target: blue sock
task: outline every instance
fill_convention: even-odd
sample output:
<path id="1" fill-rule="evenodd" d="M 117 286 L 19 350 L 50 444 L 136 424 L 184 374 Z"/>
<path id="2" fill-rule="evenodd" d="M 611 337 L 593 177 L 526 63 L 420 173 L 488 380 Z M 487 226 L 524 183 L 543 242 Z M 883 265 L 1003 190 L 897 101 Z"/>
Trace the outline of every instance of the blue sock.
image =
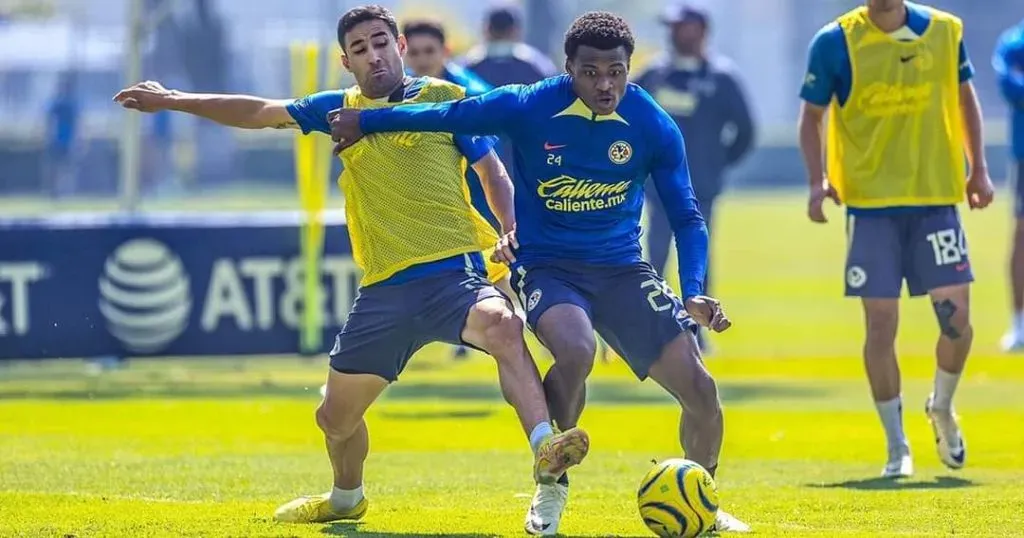
<path id="1" fill-rule="evenodd" d="M 529 441 L 533 452 L 536 453 L 543 441 L 554 433 L 552 426 L 549 422 L 541 422 L 536 425 L 529 436 Z"/>

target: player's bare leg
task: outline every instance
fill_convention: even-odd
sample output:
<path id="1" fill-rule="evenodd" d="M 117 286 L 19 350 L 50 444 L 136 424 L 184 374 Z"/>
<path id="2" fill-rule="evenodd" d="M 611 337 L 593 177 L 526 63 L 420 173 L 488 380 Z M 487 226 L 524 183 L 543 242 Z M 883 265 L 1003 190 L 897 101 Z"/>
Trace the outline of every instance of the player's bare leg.
<path id="1" fill-rule="evenodd" d="M 593 367 L 596 345 L 593 327 L 587 314 L 578 306 L 567 304 L 557 304 L 545 311 L 538 321 L 537 332 L 538 337 L 555 358 L 555 362 L 546 374 L 543 384 L 551 416 L 559 428 L 566 429 L 575 427 L 580 417 L 585 401 L 585 381 Z M 564 474 L 553 484 L 542 484 L 538 486 L 525 519 L 525 529 L 528 534 L 550 536 L 557 534 L 561 516 L 567 503 L 569 491 L 568 475 Z"/>
<path id="2" fill-rule="evenodd" d="M 682 406 L 682 416 L 680 422 L 680 442 L 687 458 L 701 464 L 714 476 L 717 470 L 724 432 L 723 414 L 716 383 L 704 365 L 696 338 L 691 332 L 684 332 L 667 345 L 656 362 L 651 366 L 648 375 L 674 397 Z M 751 527 L 720 509 L 716 516 L 715 531 L 738 532 L 749 532 Z"/>
<path id="3" fill-rule="evenodd" d="M 687 458 L 701 464 L 714 476 L 718 463 L 718 459 L 723 439 L 723 416 L 716 383 L 704 366 L 695 336 L 686 331 L 665 347 L 660 358 L 650 367 L 649 376 L 666 390 L 681 404 L 684 420 L 680 420 L 680 441 Z"/>
<path id="4" fill-rule="evenodd" d="M 547 349 L 553 354 L 555 361 L 544 377 L 544 389 L 552 416 L 559 428 L 571 428 L 576 426 L 584 408 L 586 393 L 585 382 L 593 368 L 597 344 L 593 327 L 585 311 L 576 305 L 568 304 L 557 304 L 545 311 L 538 321 L 537 328 L 538 336 Z"/>
<path id="5" fill-rule="evenodd" d="M 966 447 L 954 411 L 952 400 L 969 355 L 973 338 L 973 330 L 970 319 L 970 285 L 964 284 L 934 289 L 929 292 L 940 329 L 940 335 L 936 348 L 937 367 L 933 392 L 928 399 L 926 410 L 932 425 L 940 458 L 946 466 L 955 469 L 963 467 L 966 457 Z"/>
<path id="6" fill-rule="evenodd" d="M 503 395 L 516 411 L 536 456 L 535 479 L 542 484 L 552 483 L 570 467 L 581 462 L 589 448 L 589 440 L 583 431 L 575 428 L 554 434 L 538 370 L 526 346 L 523 334 L 523 322 L 513 311 L 505 299 L 494 297 L 478 303 L 470 310 L 462 336 L 464 341 L 485 350 L 494 357 L 497 363 L 500 383 Z"/>
<path id="7" fill-rule="evenodd" d="M 387 386 L 387 380 L 372 374 L 346 374 L 330 369 L 324 398 L 316 412 L 316 423 L 324 433 L 329 457 L 334 473 L 334 482 L 331 492 L 316 496 L 298 498 L 278 508 L 274 516 L 278 521 L 298 523 L 318 523 L 339 520 L 358 520 L 366 513 L 367 505 L 362 488 L 363 465 L 368 453 L 368 433 L 363 416 L 368 408 Z"/>
<path id="8" fill-rule="evenodd" d="M 525 315 L 522 310 L 522 305 L 519 305 L 517 301 L 517 294 L 513 289 L 508 276 L 506 276 L 493 283 L 493 285 L 512 300 L 516 315 L 522 319 L 525 319 Z M 456 359 L 468 357 L 468 349 L 464 346 L 457 346 L 455 354 Z"/>
<path id="9" fill-rule="evenodd" d="M 901 391 L 901 377 L 896 355 L 895 344 L 899 319 L 899 300 L 894 298 L 866 298 L 862 300 L 866 331 L 863 352 L 863 359 L 873 399 L 885 431 L 887 443 L 887 463 L 882 473 L 886 477 L 905 477 L 914 474 L 909 444 L 903 429 Z"/>
<path id="10" fill-rule="evenodd" d="M 1024 351 L 1024 219 L 1017 218 L 1011 251 L 1010 262 L 1011 303 L 1013 310 L 1012 326 L 1001 342 L 1004 351 Z M 1024 177 L 1019 180 L 1024 182 Z"/>

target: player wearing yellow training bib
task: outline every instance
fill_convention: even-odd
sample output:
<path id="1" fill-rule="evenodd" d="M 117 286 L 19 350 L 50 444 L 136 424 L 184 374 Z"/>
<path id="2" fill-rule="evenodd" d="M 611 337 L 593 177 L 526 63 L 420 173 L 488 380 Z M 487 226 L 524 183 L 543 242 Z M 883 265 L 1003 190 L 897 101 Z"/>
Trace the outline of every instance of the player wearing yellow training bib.
<path id="1" fill-rule="evenodd" d="M 957 17 L 925 6 L 899 0 L 867 0 L 866 5 L 850 11 L 822 29 L 811 43 L 809 65 L 801 94 L 800 142 L 810 181 L 809 218 L 824 223 L 823 202 L 828 197 L 847 206 L 846 296 L 861 297 L 866 321 L 864 359 L 873 396 L 886 433 L 889 454 L 882 476 L 899 478 L 914 473 L 909 445 L 903 430 L 899 370 L 894 349 L 903 280 L 911 296 L 930 295 L 940 329 L 934 390 L 925 407 L 935 432 L 940 459 L 951 469 L 964 466 L 966 447 L 953 411 L 952 398 L 969 352 L 973 333 L 969 316 L 969 286 L 973 279 L 965 236 L 956 206 L 966 198 L 971 208 L 985 208 L 994 197 L 983 150 L 981 111 L 971 81 L 974 72 L 963 43 L 963 24 Z M 822 131 L 827 115 L 827 146 L 823 148 Z"/>
<path id="2" fill-rule="evenodd" d="M 467 163 L 479 174 L 489 201 L 506 233 L 514 231 L 513 185 L 493 150 L 493 139 L 436 133 L 396 133 L 368 137 L 340 152 L 345 169 L 339 182 L 345 195 L 347 220 L 354 258 L 365 273 L 358 296 L 333 349 L 324 399 L 316 413 L 316 422 L 324 433 L 334 473 L 333 488 L 326 494 L 298 498 L 278 508 L 274 516 L 278 521 L 306 523 L 362 519 L 368 507 L 362 488 L 363 465 L 368 451 L 368 435 L 363 413 L 390 383 L 395 381 L 412 355 L 425 344 L 438 341 L 469 345 L 490 353 L 497 360 L 502 392 L 516 411 L 535 455 L 534 479 L 548 485 L 581 460 L 589 449 L 586 434 L 577 428 L 554 434 L 537 370 L 523 340 L 523 324 L 515 314 L 511 301 L 488 281 L 481 250 L 492 248 L 499 237 L 472 206 L 465 176 Z M 238 128 L 293 128 L 330 133 L 331 111 L 342 108 L 375 108 L 407 103 L 452 101 L 465 95 L 459 86 L 432 78 L 405 78 L 402 57 L 407 47 L 393 14 L 379 6 L 362 6 L 348 11 L 338 22 L 338 39 L 344 53 L 342 61 L 358 80 L 356 88 L 323 92 L 302 99 L 277 101 L 241 95 L 203 95 L 169 91 L 150 81 L 122 91 L 114 99 L 127 108 L 149 112 L 164 109 L 183 111 Z"/>

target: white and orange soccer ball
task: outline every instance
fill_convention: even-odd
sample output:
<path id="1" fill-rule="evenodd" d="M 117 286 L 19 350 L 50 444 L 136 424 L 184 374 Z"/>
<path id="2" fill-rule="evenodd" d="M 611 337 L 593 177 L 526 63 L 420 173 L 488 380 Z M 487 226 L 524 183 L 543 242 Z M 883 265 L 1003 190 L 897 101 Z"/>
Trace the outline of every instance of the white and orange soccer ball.
<path id="1" fill-rule="evenodd" d="M 640 515 L 649 529 L 662 538 L 690 538 L 698 536 L 712 528 L 715 523 L 719 500 L 717 485 L 708 471 L 694 461 L 679 458 L 666 460 L 656 464 L 642 480 L 638 492 L 638 504 Z"/>

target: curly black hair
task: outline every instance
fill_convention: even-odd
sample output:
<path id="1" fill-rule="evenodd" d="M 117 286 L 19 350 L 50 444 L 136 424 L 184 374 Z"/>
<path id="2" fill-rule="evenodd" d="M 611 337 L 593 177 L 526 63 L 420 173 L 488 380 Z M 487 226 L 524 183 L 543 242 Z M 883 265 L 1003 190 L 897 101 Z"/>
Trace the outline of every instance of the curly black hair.
<path id="1" fill-rule="evenodd" d="M 580 46 L 587 46 L 602 50 L 610 50 L 619 47 L 624 47 L 628 55 L 632 57 L 635 47 L 635 39 L 629 26 L 625 20 L 615 14 L 604 11 L 592 11 L 584 14 L 575 20 L 565 35 L 564 51 L 568 59 L 573 60 Z"/>
<path id="2" fill-rule="evenodd" d="M 374 20 L 379 20 L 383 22 L 387 25 L 392 36 L 397 39 L 399 32 L 397 20 L 391 11 L 384 7 L 379 5 L 366 5 L 351 9 L 344 14 L 339 20 L 337 26 L 337 38 L 340 46 L 345 52 L 345 35 L 356 26 L 361 23 Z"/>

